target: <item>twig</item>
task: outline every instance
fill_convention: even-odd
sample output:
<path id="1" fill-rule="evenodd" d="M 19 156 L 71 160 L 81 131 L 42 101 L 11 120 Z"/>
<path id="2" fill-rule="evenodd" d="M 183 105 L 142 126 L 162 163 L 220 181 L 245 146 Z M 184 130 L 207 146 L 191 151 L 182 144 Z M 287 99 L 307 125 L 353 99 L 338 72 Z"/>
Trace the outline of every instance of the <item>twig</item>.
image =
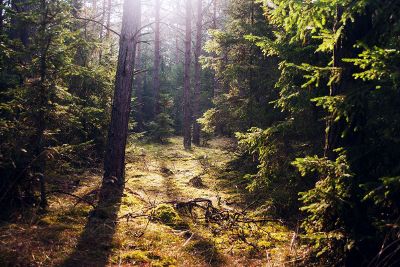
<path id="1" fill-rule="evenodd" d="M 185 247 L 192 238 L 194 235 L 194 233 L 192 233 L 190 237 L 186 240 L 182 247 Z"/>

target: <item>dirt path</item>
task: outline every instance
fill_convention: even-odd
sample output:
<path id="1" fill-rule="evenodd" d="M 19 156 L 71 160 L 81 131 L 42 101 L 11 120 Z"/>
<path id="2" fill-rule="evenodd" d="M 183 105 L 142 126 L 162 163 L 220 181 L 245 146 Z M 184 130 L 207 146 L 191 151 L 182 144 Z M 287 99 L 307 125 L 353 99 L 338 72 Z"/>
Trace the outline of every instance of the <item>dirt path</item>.
<path id="1" fill-rule="evenodd" d="M 134 145 L 128 148 L 127 171 L 126 175 L 127 181 L 125 193 L 129 194 L 123 199 L 135 199 L 132 205 L 122 205 L 121 210 L 130 213 L 137 213 L 150 203 L 155 206 L 165 202 L 178 201 L 187 201 L 198 198 L 203 198 L 211 200 L 214 206 L 222 210 L 235 210 L 234 204 L 242 202 L 239 192 L 233 187 L 226 187 L 228 181 L 220 179 L 221 174 L 229 161 L 233 158 L 233 153 L 227 150 L 231 145 L 228 139 L 218 139 L 213 141 L 206 147 L 195 147 L 190 151 L 182 150 L 182 138 L 173 138 L 168 145 Z M 155 222 L 148 223 L 144 220 L 140 223 L 136 221 L 137 231 L 144 234 L 139 241 L 140 245 L 137 253 L 154 253 L 163 259 L 170 259 L 172 265 L 183 266 L 281 266 L 286 248 L 282 249 L 287 244 L 289 238 L 287 229 L 275 223 L 261 227 L 254 225 L 243 225 L 241 229 L 228 230 L 223 227 L 204 223 L 187 217 L 183 214 L 182 219 L 188 224 L 188 228 L 180 229 Z M 128 249 L 120 255 L 119 261 L 127 263 L 132 252 Z M 261 249 L 265 247 L 270 247 L 271 251 L 255 251 L 258 244 Z M 161 261 L 149 258 L 149 262 L 155 266 Z M 122 224 L 118 233 L 122 233 L 127 230 Z M 244 238 L 248 239 L 241 240 L 239 233 L 243 233 Z M 270 259 L 273 252 L 274 260 Z"/>
<path id="2" fill-rule="evenodd" d="M 217 172 L 232 158 L 232 154 L 217 147 L 229 147 L 229 139 L 220 139 L 210 144 L 210 147 L 196 147 L 189 151 L 182 150 L 181 138 L 172 138 L 169 143 L 162 146 L 156 145 L 151 145 L 133 146 L 128 149 L 128 156 L 126 170 L 127 188 L 131 189 L 145 197 L 161 202 L 168 200 L 185 200 L 202 197 L 210 199 L 217 205 L 218 199 L 222 200 L 233 195 L 221 190 L 216 179 Z M 193 182 L 193 178 L 200 183 Z"/>
<path id="3" fill-rule="evenodd" d="M 229 175 L 224 175 L 226 163 L 232 159 L 234 153 L 227 150 L 231 145 L 228 139 L 219 139 L 211 141 L 209 147 L 195 147 L 190 151 L 182 150 L 182 138 L 172 138 L 168 144 L 152 144 L 132 143 L 127 147 L 126 168 L 126 185 L 119 200 L 111 209 L 114 213 L 111 220 L 101 221 L 99 225 L 90 223 L 94 208 L 86 203 L 94 202 L 101 183 L 101 170 L 84 171 L 78 174 L 59 173 L 63 170 L 48 175 L 54 177 L 52 188 L 65 190 L 85 200 L 82 202 L 68 195 L 54 194 L 49 199 L 49 211 L 42 215 L 28 215 L 29 220 L 22 219 L 16 223 L 0 225 L 0 266 L 170 266 L 283 266 L 290 249 L 291 232 L 279 223 L 273 221 L 262 224 L 254 223 L 236 223 L 232 225 L 231 220 L 223 220 L 219 223 L 205 222 L 202 211 L 191 212 L 178 210 L 170 202 L 183 202 L 199 198 L 210 199 L 214 207 L 220 210 L 231 212 L 241 209 L 239 203 L 243 203 L 240 193 Z"/>
<path id="4" fill-rule="evenodd" d="M 172 138 L 168 144 L 161 145 L 149 144 L 133 145 L 127 149 L 126 183 L 125 194 L 121 208 L 121 214 L 132 213 L 139 213 L 149 205 L 158 206 L 166 202 L 179 201 L 183 202 L 199 198 L 203 198 L 211 200 L 214 206 L 226 209 L 233 209 L 226 204 L 227 200 L 231 200 L 238 195 L 226 190 L 221 190 L 220 182 L 216 177 L 218 173 L 232 157 L 232 153 L 224 149 L 231 146 L 229 139 L 220 139 L 212 141 L 208 147 L 195 147 L 189 151 L 182 150 L 182 138 Z M 189 221 L 189 227 L 182 229 L 178 229 L 158 223 L 136 220 L 136 229 L 139 234 L 144 233 L 139 241 L 141 249 L 136 251 L 137 255 L 132 256 L 132 251 L 128 250 L 121 254 L 119 261 L 127 263 L 138 260 L 141 256 L 155 253 L 167 262 L 157 259 L 155 260 L 145 256 L 153 266 L 159 264 L 166 266 L 172 265 L 185 266 L 195 266 L 224 265 L 228 263 L 215 246 L 214 241 L 209 238 L 209 231 L 196 222 Z M 122 225 L 117 233 L 123 233 L 127 229 Z"/>

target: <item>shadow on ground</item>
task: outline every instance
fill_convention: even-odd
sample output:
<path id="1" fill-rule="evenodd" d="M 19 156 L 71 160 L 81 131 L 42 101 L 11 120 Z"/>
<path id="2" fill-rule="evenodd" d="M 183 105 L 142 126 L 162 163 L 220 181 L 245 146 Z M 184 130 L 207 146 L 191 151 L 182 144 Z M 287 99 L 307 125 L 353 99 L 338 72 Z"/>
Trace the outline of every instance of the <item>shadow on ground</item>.
<path id="1" fill-rule="evenodd" d="M 74 251 L 61 266 L 67 267 L 86 266 L 93 266 L 99 267 L 106 266 L 113 247 L 113 237 L 116 231 L 119 210 L 123 193 L 124 187 L 117 184 L 111 184 L 107 183 L 102 185 L 99 195 L 99 200 L 97 206 L 89 215 L 89 217 L 82 234 Z"/>

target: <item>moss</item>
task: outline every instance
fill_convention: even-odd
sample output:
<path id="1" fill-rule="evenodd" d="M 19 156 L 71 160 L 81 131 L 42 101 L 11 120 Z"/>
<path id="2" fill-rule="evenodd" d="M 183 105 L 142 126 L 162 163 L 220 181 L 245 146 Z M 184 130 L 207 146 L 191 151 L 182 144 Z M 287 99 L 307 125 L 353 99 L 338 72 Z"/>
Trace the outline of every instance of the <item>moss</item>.
<path id="1" fill-rule="evenodd" d="M 272 242 L 263 240 L 261 242 L 260 240 L 257 244 L 258 247 L 265 249 L 271 248 L 275 246 Z"/>
<path id="2" fill-rule="evenodd" d="M 154 214 L 154 218 L 159 221 L 167 225 L 176 229 L 186 229 L 188 228 L 188 224 L 182 220 L 182 219 L 176 211 L 171 205 L 165 204 L 161 204 L 155 209 Z"/>
<path id="3" fill-rule="evenodd" d="M 79 217 L 87 217 L 91 210 L 93 208 L 89 206 L 80 206 L 71 209 L 66 212 L 65 213 L 66 216 Z"/>
<path id="4" fill-rule="evenodd" d="M 170 257 L 164 257 L 166 258 L 162 258 L 160 261 L 154 262 L 152 262 L 152 266 L 155 267 L 175 267 L 176 265 L 176 260 L 174 258 Z"/>
<path id="5" fill-rule="evenodd" d="M 179 215 L 178 214 L 172 206 L 167 204 L 160 204 L 155 210 L 155 217 L 160 221 L 166 224 L 172 224 L 177 220 L 179 219 Z"/>
<path id="6" fill-rule="evenodd" d="M 66 211 L 62 211 L 54 213 L 50 213 L 45 216 L 41 218 L 37 221 L 37 224 L 43 226 L 64 225 L 64 224 L 71 227 L 73 223 L 75 224 L 79 222 L 80 219 L 85 218 L 89 215 L 91 208 L 92 207 L 84 206 L 80 206 L 78 207 L 74 207 Z"/>
<path id="7" fill-rule="evenodd" d="M 289 239 L 288 232 L 273 232 L 275 233 L 271 233 L 271 237 L 277 241 L 285 242 L 289 241 Z"/>
<path id="8" fill-rule="evenodd" d="M 75 223 L 79 222 L 80 219 L 85 218 L 88 216 L 92 208 L 88 206 L 82 206 L 78 207 L 75 207 L 63 213 L 60 213 L 57 218 L 57 221 L 61 223 Z"/>
<path id="9" fill-rule="evenodd" d="M 134 206 L 140 204 L 140 202 L 134 195 L 130 194 L 124 194 L 124 195 L 121 202 L 122 205 L 130 206 Z"/>
<path id="10" fill-rule="evenodd" d="M 141 263 L 150 263 L 151 261 L 151 266 L 158 267 L 173 267 L 176 265 L 176 261 L 174 258 L 170 257 L 165 257 L 161 256 L 154 252 L 145 251 L 141 250 L 133 250 L 124 253 L 120 255 L 113 258 L 113 262 L 116 263 L 120 261 L 120 260 L 124 263 L 130 263 L 134 264 Z"/>
<path id="11" fill-rule="evenodd" d="M 149 262 L 150 260 L 148 256 L 148 252 L 139 250 L 134 250 L 122 254 L 120 257 L 120 259 L 124 262 L 136 263 L 141 262 Z"/>

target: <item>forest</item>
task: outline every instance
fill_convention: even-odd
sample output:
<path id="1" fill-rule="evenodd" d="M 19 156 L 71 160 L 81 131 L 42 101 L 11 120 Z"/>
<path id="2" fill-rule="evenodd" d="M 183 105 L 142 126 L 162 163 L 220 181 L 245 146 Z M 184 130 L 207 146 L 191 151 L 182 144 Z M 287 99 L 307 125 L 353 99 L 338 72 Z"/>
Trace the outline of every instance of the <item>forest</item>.
<path id="1" fill-rule="evenodd" d="M 143 266 L 371 266 L 387 267 L 400 265 L 400 0 L 0 0 L 0 266 Z"/>

